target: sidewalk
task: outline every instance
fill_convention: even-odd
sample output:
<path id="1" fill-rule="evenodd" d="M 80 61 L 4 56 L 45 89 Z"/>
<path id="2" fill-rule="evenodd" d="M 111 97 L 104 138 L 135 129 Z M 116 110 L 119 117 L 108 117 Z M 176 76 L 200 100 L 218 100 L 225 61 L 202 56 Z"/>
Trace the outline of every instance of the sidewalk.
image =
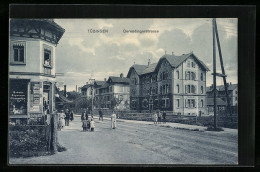
<path id="1" fill-rule="evenodd" d="M 194 125 L 182 124 L 180 123 L 166 122 L 166 124 L 162 123 L 157 125 L 164 127 L 169 127 L 179 129 L 183 129 L 195 131 L 206 131 L 207 129 L 207 127 Z M 149 125 L 155 125 L 154 122 L 150 121 L 144 121 L 130 120 L 122 119 L 118 119 L 116 120 L 122 122 L 135 123 Z M 237 129 L 223 128 L 225 130 L 221 132 L 223 133 L 224 132 L 233 133 L 237 133 L 238 131 Z M 104 120 L 111 120 L 111 118 L 107 117 L 103 117 Z M 98 119 L 99 118 L 98 116 L 94 116 L 94 119 Z M 74 114 L 76 115 L 74 116 L 78 116 L 80 117 L 81 115 Z M 208 131 L 206 132 L 211 132 L 209 131 Z"/>

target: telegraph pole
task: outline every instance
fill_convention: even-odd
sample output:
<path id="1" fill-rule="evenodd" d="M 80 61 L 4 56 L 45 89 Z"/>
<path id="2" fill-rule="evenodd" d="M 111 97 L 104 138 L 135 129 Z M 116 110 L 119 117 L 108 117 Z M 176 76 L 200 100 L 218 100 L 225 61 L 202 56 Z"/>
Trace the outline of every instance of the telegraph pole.
<path id="1" fill-rule="evenodd" d="M 228 94 L 228 86 L 226 81 L 226 77 L 227 77 L 225 73 L 225 69 L 224 68 L 222 54 L 220 44 L 218 33 L 217 25 L 216 23 L 216 19 L 214 22 L 216 35 L 218 48 L 220 61 L 222 71 L 222 75 L 221 77 L 223 78 L 225 90 L 227 101 L 227 107 L 231 117 L 231 122 L 232 120 L 233 122 L 231 109 L 230 102 Z"/>
<path id="2" fill-rule="evenodd" d="M 213 85 L 214 101 L 214 127 L 216 131 L 217 126 L 216 109 L 217 109 L 216 102 L 216 57 L 215 42 L 215 20 L 217 19 L 213 18 L 212 22 L 213 38 Z"/>

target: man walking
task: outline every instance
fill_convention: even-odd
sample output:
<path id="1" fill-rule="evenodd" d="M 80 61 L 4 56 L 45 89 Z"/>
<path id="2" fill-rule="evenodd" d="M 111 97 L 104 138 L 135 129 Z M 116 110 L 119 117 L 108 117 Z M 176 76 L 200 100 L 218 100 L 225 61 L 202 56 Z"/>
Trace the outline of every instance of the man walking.
<path id="1" fill-rule="evenodd" d="M 154 124 L 157 124 L 158 118 L 158 116 L 156 112 L 154 114 Z"/>
<path id="2" fill-rule="evenodd" d="M 114 111 L 113 110 L 113 114 L 111 116 L 111 125 L 112 129 L 115 129 L 116 127 L 116 115 Z"/>
<path id="3" fill-rule="evenodd" d="M 164 110 L 162 115 L 163 119 L 163 122 L 166 123 L 166 112 Z"/>

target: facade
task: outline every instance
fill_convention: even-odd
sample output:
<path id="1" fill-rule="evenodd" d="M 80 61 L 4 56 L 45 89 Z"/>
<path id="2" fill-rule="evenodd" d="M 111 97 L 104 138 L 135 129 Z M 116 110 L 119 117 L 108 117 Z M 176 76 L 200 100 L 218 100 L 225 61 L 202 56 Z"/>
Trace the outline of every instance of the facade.
<path id="1" fill-rule="evenodd" d="M 99 87 L 97 82 L 95 82 L 95 99 L 94 97 L 95 103 L 95 107 L 98 108 L 107 108 L 111 109 L 115 108 L 120 109 L 128 109 L 129 107 L 129 89 L 130 91 L 129 84 L 129 78 L 127 78 L 123 77 L 123 74 L 120 74 L 120 77 L 110 76 L 106 82 L 102 82 L 98 81 L 99 82 Z"/>
<path id="2" fill-rule="evenodd" d="M 221 99 L 222 98 L 217 98 L 216 100 L 217 108 L 217 112 L 223 111 L 226 110 L 226 106 L 227 106 L 226 102 Z M 207 105 L 208 111 L 208 115 L 214 115 L 214 98 L 207 98 Z"/>
<path id="3" fill-rule="evenodd" d="M 207 113 L 206 106 L 206 72 L 209 71 L 205 64 L 196 57 L 193 53 L 190 53 L 179 56 L 164 54 L 157 63 L 145 65 L 134 65 L 130 68 L 127 76 L 130 80 L 130 107 L 132 110 L 145 111 L 161 110 L 170 111 L 179 115 L 201 115 Z"/>
<path id="4" fill-rule="evenodd" d="M 52 19 L 12 19 L 10 20 L 9 65 L 9 108 L 9 116 L 11 121 L 21 122 L 22 121 L 26 122 L 28 119 L 40 117 L 48 113 L 52 113 L 55 108 L 55 80 L 56 76 L 55 65 L 55 49 L 65 30 L 54 22 Z"/>
<path id="5" fill-rule="evenodd" d="M 236 113 L 237 112 L 238 98 L 238 86 L 237 84 L 227 83 L 228 85 L 228 94 L 232 111 L 232 113 Z M 225 89 L 224 85 L 219 85 L 221 86 L 216 86 L 216 95 L 217 99 L 221 99 L 224 103 L 225 101 L 225 108 L 226 110 L 227 103 Z M 213 87 L 214 86 L 209 86 L 211 87 L 207 87 L 207 99 L 212 99 L 214 98 Z"/>

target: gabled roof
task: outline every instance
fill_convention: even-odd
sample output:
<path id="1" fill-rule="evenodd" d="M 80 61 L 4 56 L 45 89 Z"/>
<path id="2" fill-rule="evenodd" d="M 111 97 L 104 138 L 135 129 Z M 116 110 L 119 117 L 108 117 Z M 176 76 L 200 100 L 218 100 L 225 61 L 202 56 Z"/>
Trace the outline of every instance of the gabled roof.
<path id="1" fill-rule="evenodd" d="M 228 88 L 228 90 L 231 91 L 237 88 L 239 86 L 236 84 L 232 84 L 230 85 L 229 83 Z M 216 89 L 219 91 L 225 91 L 225 89 L 224 85 L 219 85 L 221 86 L 216 86 Z M 207 92 L 209 92 L 213 90 L 213 89 L 212 85 L 211 87 L 207 87 Z"/>
<path id="2" fill-rule="evenodd" d="M 165 54 L 165 55 L 161 57 L 155 70 L 159 68 L 160 63 L 165 59 L 169 62 L 171 66 L 175 68 L 179 66 L 181 64 L 188 58 L 192 56 L 196 61 L 197 59 L 198 64 L 202 67 L 207 71 L 209 71 L 209 68 L 201 61 L 191 52 L 192 53 L 184 54 L 183 54 L 180 56 Z"/>
<path id="3" fill-rule="evenodd" d="M 124 83 L 129 84 L 130 80 L 129 78 L 123 77 L 118 77 L 110 76 L 108 79 L 108 83 L 110 81 L 114 83 Z"/>
<path id="4" fill-rule="evenodd" d="M 140 75 L 150 73 L 155 71 L 158 70 L 160 65 L 162 61 L 166 59 L 170 64 L 171 66 L 175 68 L 179 66 L 181 64 L 188 58 L 192 56 L 197 62 L 198 64 L 199 65 L 207 71 L 209 71 L 209 68 L 201 61 L 192 53 L 187 53 L 189 54 L 184 54 L 180 56 L 171 55 L 167 54 L 163 55 L 158 62 L 159 63 L 154 63 L 148 66 L 149 65 L 139 65 L 135 64 L 131 66 L 128 72 L 127 76 L 129 79 L 131 70 L 135 70 L 138 75 Z"/>
<path id="5" fill-rule="evenodd" d="M 81 90 L 84 89 L 86 89 L 90 87 L 92 85 L 88 84 L 86 86 L 85 84 L 82 88 L 81 86 Z"/>
<path id="6" fill-rule="evenodd" d="M 154 64 L 150 64 L 150 65 L 146 67 L 147 68 L 143 70 L 142 74 L 146 74 L 149 73 L 154 72 L 155 69 L 157 65 L 157 63 L 152 63 Z"/>
<path id="7" fill-rule="evenodd" d="M 141 75 L 144 70 L 149 66 L 146 65 L 141 65 L 135 64 L 131 66 L 128 72 L 127 76 L 129 79 L 131 70 L 135 70 L 137 74 L 137 75 Z"/>
<path id="8" fill-rule="evenodd" d="M 106 82 L 107 83 L 103 84 L 100 88 L 99 86 L 100 89 L 104 88 L 108 88 L 106 87 L 110 86 L 110 84 Z"/>
<path id="9" fill-rule="evenodd" d="M 105 84 L 107 82 L 105 81 L 96 81 L 94 82 L 95 86 L 99 87 Z"/>
<path id="10" fill-rule="evenodd" d="M 217 106 L 225 106 L 228 104 L 220 98 L 216 98 L 216 102 Z M 214 104 L 214 98 L 207 98 L 207 105 L 209 106 L 213 106 Z"/>

